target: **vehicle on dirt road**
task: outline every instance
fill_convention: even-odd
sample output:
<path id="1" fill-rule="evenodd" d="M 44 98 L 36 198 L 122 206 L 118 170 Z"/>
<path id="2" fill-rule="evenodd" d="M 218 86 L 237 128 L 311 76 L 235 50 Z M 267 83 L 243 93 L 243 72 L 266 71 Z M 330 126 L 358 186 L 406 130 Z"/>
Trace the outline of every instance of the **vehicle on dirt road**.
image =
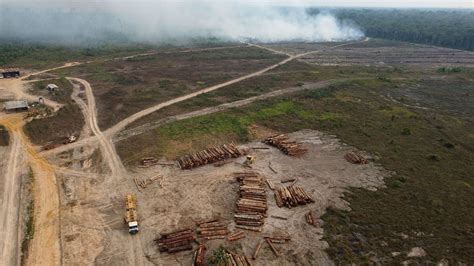
<path id="1" fill-rule="evenodd" d="M 125 219 L 125 222 L 128 226 L 128 230 L 130 234 L 134 234 L 138 233 L 139 230 L 138 225 L 138 219 L 136 207 L 136 199 L 134 195 L 128 194 L 125 198 L 125 205 L 126 211 L 124 221 Z"/>

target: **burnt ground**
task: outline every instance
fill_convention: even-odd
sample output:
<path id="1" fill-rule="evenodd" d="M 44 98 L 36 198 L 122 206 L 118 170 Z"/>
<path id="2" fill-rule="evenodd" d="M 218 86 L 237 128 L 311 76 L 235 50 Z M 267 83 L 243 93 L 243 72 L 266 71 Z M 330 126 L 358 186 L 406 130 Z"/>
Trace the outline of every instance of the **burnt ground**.
<path id="1" fill-rule="evenodd" d="M 217 84 L 224 81 L 247 74 L 270 65 L 281 60 L 283 56 L 273 54 L 267 51 L 252 47 L 235 47 L 219 50 L 189 52 L 163 53 L 150 56 L 144 56 L 122 60 L 88 64 L 55 72 L 61 75 L 65 75 L 83 78 L 90 82 L 94 90 L 94 94 L 96 98 L 99 116 L 99 127 L 105 129 L 132 114 L 153 105 L 202 88 Z"/>

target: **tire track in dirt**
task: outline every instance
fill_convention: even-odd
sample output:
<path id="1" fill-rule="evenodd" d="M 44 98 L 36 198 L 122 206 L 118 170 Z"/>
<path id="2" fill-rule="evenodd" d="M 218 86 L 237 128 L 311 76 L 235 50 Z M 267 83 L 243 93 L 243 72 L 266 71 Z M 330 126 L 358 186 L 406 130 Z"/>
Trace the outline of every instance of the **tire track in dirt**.
<path id="1" fill-rule="evenodd" d="M 110 138 L 106 138 L 98 126 L 97 119 L 97 111 L 95 102 L 95 98 L 93 94 L 91 85 L 84 79 L 68 77 L 68 80 L 80 83 L 84 87 L 88 104 L 86 105 L 82 100 L 78 102 L 87 122 L 93 133 L 98 139 L 103 158 L 107 162 L 108 166 L 112 173 L 113 178 L 116 180 L 117 190 L 116 197 L 121 198 L 125 195 L 128 190 L 126 188 L 120 181 L 127 178 L 128 174 L 120 159 Z M 134 263 L 134 265 L 144 265 L 143 261 L 144 255 L 141 243 L 139 236 L 133 236 L 128 235 L 127 238 L 128 242 L 124 244 L 131 243 L 129 249 L 131 257 L 130 261 Z"/>
<path id="2" fill-rule="evenodd" d="M 21 144 L 18 129 L 11 122 L 11 118 L 9 117 L 4 119 L 0 120 L 0 124 L 4 125 L 9 130 L 10 140 L 10 149 L 3 174 L 3 179 L 4 181 L 2 194 L 3 194 L 0 212 L 0 252 L 2 260 L 5 265 L 16 265 L 19 263 L 18 259 L 19 257 L 17 252 L 19 249 L 19 234 L 20 199 L 21 175 L 22 170 L 20 166 L 22 161 L 21 148 Z"/>

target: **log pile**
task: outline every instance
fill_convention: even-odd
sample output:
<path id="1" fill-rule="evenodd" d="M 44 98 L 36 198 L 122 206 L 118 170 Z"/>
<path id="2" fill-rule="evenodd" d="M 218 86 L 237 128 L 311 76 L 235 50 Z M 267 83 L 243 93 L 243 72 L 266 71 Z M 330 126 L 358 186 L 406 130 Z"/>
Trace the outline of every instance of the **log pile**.
<path id="1" fill-rule="evenodd" d="M 204 266 L 205 264 L 205 256 L 206 246 L 202 244 L 201 244 L 195 252 L 194 254 L 193 265 L 196 266 Z"/>
<path id="2" fill-rule="evenodd" d="M 234 241 L 245 238 L 245 236 L 244 231 L 240 230 L 237 231 L 231 234 L 227 237 L 227 240 L 231 242 Z"/>
<path id="3" fill-rule="evenodd" d="M 251 173 L 236 173 L 235 176 L 240 185 L 239 191 L 240 197 L 237 202 L 234 217 L 237 228 L 255 231 L 261 231 L 266 213 L 267 209 L 266 187 L 265 180 L 256 173 L 249 172 Z"/>
<path id="4" fill-rule="evenodd" d="M 198 224 L 198 230 L 197 228 L 198 236 L 202 239 L 208 240 L 219 239 L 225 239 L 226 237 L 229 232 L 225 223 L 221 222 L 218 220 L 212 220 L 210 221 Z"/>
<path id="5" fill-rule="evenodd" d="M 178 164 L 181 169 L 190 169 L 194 168 L 208 164 L 214 163 L 232 158 L 236 158 L 245 154 L 238 149 L 235 145 L 231 143 L 232 144 L 224 144 L 220 146 L 215 146 L 198 152 L 194 154 L 187 155 L 177 159 Z"/>
<path id="6" fill-rule="evenodd" d="M 352 152 L 347 153 L 344 157 L 348 162 L 355 164 L 367 164 L 368 162 L 368 160 L 361 154 L 360 153 L 351 151 Z"/>
<path id="7" fill-rule="evenodd" d="M 302 147 L 302 144 L 294 141 L 291 141 L 288 136 L 282 134 L 280 135 L 270 136 L 263 141 L 263 143 L 273 146 L 277 148 L 287 155 L 292 156 L 300 156 L 306 153 L 308 151 Z"/>
<path id="8" fill-rule="evenodd" d="M 275 199 L 278 207 L 286 207 L 290 208 L 295 207 L 301 205 L 305 205 L 309 203 L 314 203 L 314 200 L 312 198 L 303 188 L 295 186 L 290 186 L 286 187 L 280 187 L 275 190 Z"/>
<path id="9" fill-rule="evenodd" d="M 158 163 L 158 159 L 157 159 L 153 157 L 145 157 L 147 158 L 143 158 L 140 160 L 140 164 L 142 168 L 145 167 L 149 167 L 157 164 Z"/>
<path id="10" fill-rule="evenodd" d="M 223 264 L 221 265 L 234 265 L 249 266 L 251 265 L 250 261 L 247 257 L 243 255 L 237 254 L 226 249 L 223 256 Z"/>
<path id="11" fill-rule="evenodd" d="M 196 240 L 192 229 L 186 229 L 184 230 L 177 231 L 170 233 L 160 235 L 162 236 L 158 239 L 155 239 L 155 241 L 158 246 L 160 252 L 173 253 L 186 250 L 192 250 L 192 242 Z"/>

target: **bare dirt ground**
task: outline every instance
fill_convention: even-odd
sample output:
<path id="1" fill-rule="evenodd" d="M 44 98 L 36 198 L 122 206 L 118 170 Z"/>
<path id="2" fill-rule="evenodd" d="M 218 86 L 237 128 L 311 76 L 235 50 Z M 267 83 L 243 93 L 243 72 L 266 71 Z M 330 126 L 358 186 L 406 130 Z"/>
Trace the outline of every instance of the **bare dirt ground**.
<path id="1" fill-rule="evenodd" d="M 314 211 L 318 220 L 328 207 L 347 208 L 347 204 L 340 198 L 347 187 L 352 186 L 373 189 L 383 185 L 383 179 L 388 173 L 376 165 L 354 165 L 347 162 L 344 158 L 345 153 L 351 149 L 332 136 L 328 136 L 316 131 L 302 131 L 291 134 L 294 139 L 303 142 L 309 152 L 302 158 L 293 158 L 285 155 L 276 149 L 251 151 L 257 158 L 252 170 L 258 172 L 278 185 L 283 178 L 296 177 L 298 186 L 304 187 L 315 199 L 316 203 L 291 209 L 277 207 L 271 189 L 268 194 L 269 209 L 263 232 L 268 233 L 283 231 L 293 236 L 291 242 L 277 247 L 285 255 L 278 260 L 268 247 L 264 247 L 256 265 L 278 264 L 283 265 L 303 264 L 326 265 L 331 263 L 324 251 L 326 244 L 322 239 L 321 220 L 318 227 L 308 226 L 303 215 L 310 210 Z M 195 221 L 215 217 L 219 217 L 229 222 L 232 229 L 233 209 L 238 196 L 238 184 L 233 180 L 232 173 L 250 170 L 242 166 L 243 158 L 239 158 L 221 167 L 207 166 L 190 171 L 166 167 L 158 167 L 147 169 L 135 169 L 132 176 L 149 177 L 159 173 L 166 176 L 163 189 L 157 184 L 153 184 L 142 193 L 138 194 L 139 210 L 141 214 L 142 240 L 145 244 L 145 255 L 155 265 L 191 264 L 192 256 L 191 252 L 184 252 L 174 255 L 162 254 L 158 252 L 153 240 L 161 233 L 193 226 Z M 261 234 L 246 231 L 246 239 L 231 244 L 223 240 L 208 241 L 208 247 L 211 251 L 221 244 L 237 250 L 250 257 Z M 258 142 L 246 144 L 246 148 L 266 146 Z M 274 219 L 271 215 L 287 217 L 288 220 Z M 273 173 L 268 166 L 270 162 L 277 173 Z"/>
<path id="2" fill-rule="evenodd" d="M 333 49 L 325 53 L 313 54 L 305 56 L 302 60 L 313 64 L 322 65 L 371 65 L 382 66 L 386 65 L 391 66 L 428 67 L 470 67 L 474 67 L 474 53 L 472 52 L 453 49 L 420 45 L 403 46 L 397 47 L 377 46 L 367 45 L 370 47 L 361 46 L 350 46 Z"/>

